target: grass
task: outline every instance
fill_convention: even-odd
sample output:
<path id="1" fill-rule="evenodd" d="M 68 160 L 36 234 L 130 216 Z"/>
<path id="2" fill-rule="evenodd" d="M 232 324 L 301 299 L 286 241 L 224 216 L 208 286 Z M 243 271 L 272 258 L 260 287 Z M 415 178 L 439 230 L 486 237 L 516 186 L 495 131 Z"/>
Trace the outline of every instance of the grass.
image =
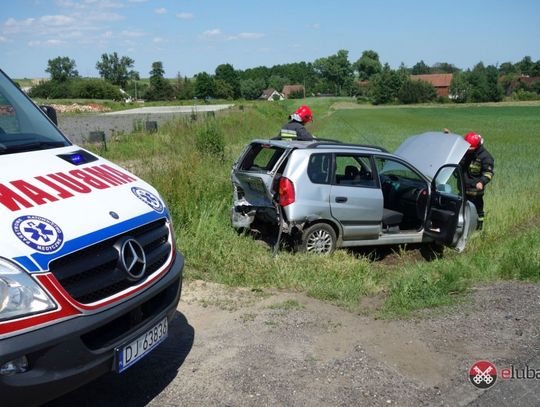
<path id="1" fill-rule="evenodd" d="M 364 296 L 383 294 L 385 301 L 380 313 L 384 316 L 408 315 L 416 309 L 455 303 L 473 283 L 503 279 L 540 281 L 540 202 L 537 198 L 540 182 L 540 106 L 477 106 L 350 108 L 357 106 L 335 99 L 318 99 L 306 101 L 314 109 L 315 121 L 310 128 L 316 136 L 380 145 L 392 151 L 408 136 L 426 131 L 448 128 L 460 135 L 473 130 L 485 135 L 486 146 L 495 157 L 495 179 L 487 188 L 485 231 L 473 236 L 466 251 L 459 255 L 447 249 L 442 259 L 431 262 L 401 253 L 395 262 L 375 261 L 340 249 L 329 258 L 281 251 L 274 259 L 268 249 L 247 236 L 237 235 L 230 226 L 229 216 L 232 197 L 230 178 L 230 167 L 248 140 L 275 136 L 290 112 L 303 101 L 288 101 L 277 103 L 253 103 L 245 110 L 217 116 L 211 127 L 217 128 L 223 143 L 223 150 L 213 155 L 198 150 L 196 140 L 209 124 L 181 119 L 162 127 L 157 135 L 131 134 L 109 144 L 109 150 L 103 155 L 125 166 L 160 190 L 168 203 L 173 219 L 179 248 L 186 257 L 186 278 L 208 280 L 233 286 L 270 287 L 304 292 L 311 296 L 357 311 Z"/>

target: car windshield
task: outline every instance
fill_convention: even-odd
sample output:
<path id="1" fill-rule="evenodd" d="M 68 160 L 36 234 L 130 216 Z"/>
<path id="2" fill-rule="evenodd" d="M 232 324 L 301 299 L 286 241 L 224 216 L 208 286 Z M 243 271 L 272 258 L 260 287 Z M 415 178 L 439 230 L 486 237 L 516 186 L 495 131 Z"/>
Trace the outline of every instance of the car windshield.
<path id="1" fill-rule="evenodd" d="M 0 71 L 0 155 L 7 154 L 67 146 L 71 144 L 60 132 L 46 117 L 42 111 L 37 107 Z"/>

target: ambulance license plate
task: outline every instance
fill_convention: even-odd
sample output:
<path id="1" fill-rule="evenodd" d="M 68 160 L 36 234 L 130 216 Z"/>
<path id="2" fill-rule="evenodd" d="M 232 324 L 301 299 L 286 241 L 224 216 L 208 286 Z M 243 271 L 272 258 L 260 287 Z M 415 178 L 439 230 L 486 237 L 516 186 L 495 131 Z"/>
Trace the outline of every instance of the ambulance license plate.
<path id="1" fill-rule="evenodd" d="M 117 372 L 120 373 L 127 369 L 137 362 L 149 353 L 163 341 L 166 339 L 168 332 L 168 324 L 166 317 L 154 326 L 148 329 L 140 336 L 128 344 L 117 349 Z"/>

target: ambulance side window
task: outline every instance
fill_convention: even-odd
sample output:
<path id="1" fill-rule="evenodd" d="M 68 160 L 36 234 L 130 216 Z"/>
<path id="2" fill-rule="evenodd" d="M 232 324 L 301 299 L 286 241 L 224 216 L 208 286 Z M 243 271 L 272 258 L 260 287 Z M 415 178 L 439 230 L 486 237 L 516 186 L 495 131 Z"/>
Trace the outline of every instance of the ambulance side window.
<path id="1" fill-rule="evenodd" d="M 17 133 L 20 131 L 15 109 L 0 90 L 0 134 L 5 133 Z"/>

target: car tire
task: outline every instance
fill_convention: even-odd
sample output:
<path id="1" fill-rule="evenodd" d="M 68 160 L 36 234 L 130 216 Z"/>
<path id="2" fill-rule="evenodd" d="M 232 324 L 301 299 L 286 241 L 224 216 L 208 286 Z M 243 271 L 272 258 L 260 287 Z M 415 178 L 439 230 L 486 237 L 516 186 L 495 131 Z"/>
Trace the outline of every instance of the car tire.
<path id="1" fill-rule="evenodd" d="M 337 238 L 335 230 L 330 225 L 323 223 L 318 223 L 309 227 L 303 231 L 300 244 L 298 248 L 300 252 L 322 254 L 326 255 L 330 254 L 335 250 Z"/>

